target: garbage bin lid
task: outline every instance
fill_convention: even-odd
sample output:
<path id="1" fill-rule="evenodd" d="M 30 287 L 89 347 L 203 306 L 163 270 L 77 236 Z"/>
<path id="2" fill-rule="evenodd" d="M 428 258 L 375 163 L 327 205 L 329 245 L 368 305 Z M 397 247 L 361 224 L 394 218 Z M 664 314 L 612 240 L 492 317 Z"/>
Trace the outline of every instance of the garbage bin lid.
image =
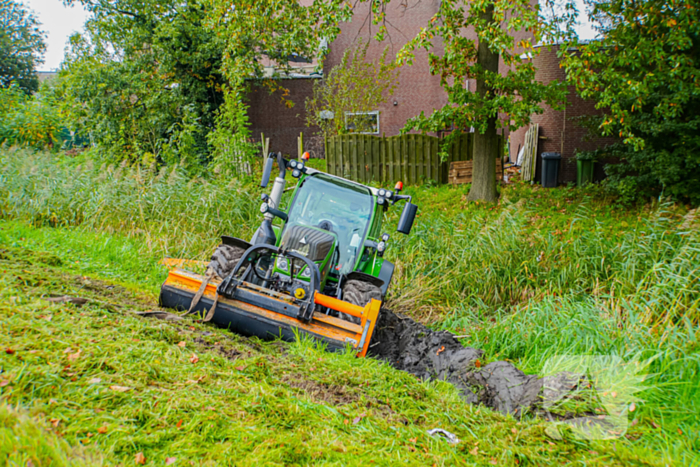
<path id="1" fill-rule="evenodd" d="M 561 159 L 561 154 L 556 152 L 543 152 L 541 156 L 543 160 L 544 159 Z"/>

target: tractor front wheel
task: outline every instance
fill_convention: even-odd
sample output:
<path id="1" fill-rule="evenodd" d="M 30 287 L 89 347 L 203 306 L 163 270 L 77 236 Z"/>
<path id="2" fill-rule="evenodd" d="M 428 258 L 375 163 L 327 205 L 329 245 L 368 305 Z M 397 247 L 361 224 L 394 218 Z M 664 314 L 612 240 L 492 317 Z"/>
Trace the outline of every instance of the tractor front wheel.
<path id="1" fill-rule="evenodd" d="M 229 275 L 242 257 L 246 251 L 243 248 L 222 244 L 216 250 L 212 255 L 209 267 L 222 279 Z"/>
<path id="2" fill-rule="evenodd" d="M 367 305 L 371 299 L 382 300 L 382 293 L 379 287 L 368 282 L 359 280 L 348 280 L 343 287 L 343 300 L 352 304 L 363 307 Z M 359 324 L 361 319 L 341 313 L 342 317 L 347 320 Z"/>

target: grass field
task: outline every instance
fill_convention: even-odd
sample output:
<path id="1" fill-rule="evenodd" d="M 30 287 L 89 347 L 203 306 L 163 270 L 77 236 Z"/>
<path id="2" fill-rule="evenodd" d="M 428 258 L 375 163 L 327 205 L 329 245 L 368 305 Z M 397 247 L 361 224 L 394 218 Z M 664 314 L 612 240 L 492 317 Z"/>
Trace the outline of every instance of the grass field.
<path id="1" fill-rule="evenodd" d="M 673 204 L 624 210 L 602 196 L 596 188 L 543 190 L 517 183 L 504 189 L 499 206 L 467 204 L 465 187 L 408 188 L 421 210 L 411 237 L 392 236 L 387 256 L 398 264 L 390 302 L 393 309 L 461 336 L 464 344 L 485 349 L 489 361 L 508 359 L 527 372 L 539 372 L 548 358 L 561 354 L 618 355 L 624 359 L 654 359 L 627 434 L 616 441 L 552 440 L 543 434 L 548 422 L 533 418 L 518 420 L 462 403 L 453 387 L 445 383 L 422 382 L 378 362 L 322 352 L 309 343 L 266 343 L 242 338 L 192 321 L 165 322 L 142 318 L 131 312 L 152 309 L 165 272 L 157 263 L 165 255 L 205 259 L 222 233 L 248 237 L 255 222 L 259 191 L 252 183 L 188 178 L 175 169 L 159 173 L 43 154 L 0 151 L 1 341 L 0 451 L 15 465 L 134 464 L 142 454 L 149 465 L 163 464 L 175 457 L 174 465 L 226 464 L 451 465 L 634 464 L 687 465 L 699 462 L 699 266 L 700 237 L 694 212 Z M 428 436 L 426 430 L 438 427 L 454 432 L 463 441 L 454 446 Z M 47 302 L 42 298 L 66 294 L 90 299 L 84 306 Z M 389 233 L 399 212 L 388 213 Z"/>

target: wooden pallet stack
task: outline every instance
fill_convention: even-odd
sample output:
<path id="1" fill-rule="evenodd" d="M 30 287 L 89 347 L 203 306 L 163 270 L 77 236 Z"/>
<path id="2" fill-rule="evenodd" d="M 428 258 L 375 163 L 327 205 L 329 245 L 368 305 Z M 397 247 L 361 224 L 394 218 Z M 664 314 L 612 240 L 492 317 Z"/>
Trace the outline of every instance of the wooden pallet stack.
<path id="1" fill-rule="evenodd" d="M 455 185 L 472 183 L 473 161 L 468 159 L 467 161 L 456 161 L 451 163 L 450 166 L 448 179 L 449 183 Z M 496 163 L 496 177 L 498 181 L 503 180 L 503 158 L 497 158 Z"/>

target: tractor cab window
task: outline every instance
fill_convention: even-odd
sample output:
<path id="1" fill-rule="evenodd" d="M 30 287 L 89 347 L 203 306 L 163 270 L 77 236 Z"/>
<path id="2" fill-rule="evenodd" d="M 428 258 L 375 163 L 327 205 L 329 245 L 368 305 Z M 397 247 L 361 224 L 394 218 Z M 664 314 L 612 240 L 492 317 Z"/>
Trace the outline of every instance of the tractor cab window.
<path id="1" fill-rule="evenodd" d="M 374 203 L 371 194 L 368 189 L 344 180 L 331 177 L 324 174 L 316 174 L 306 178 L 298 190 L 288 215 L 288 224 L 298 224 L 325 229 L 335 234 L 338 239 L 340 274 L 352 272 L 358 253 L 362 248 L 364 238 L 371 219 Z"/>

